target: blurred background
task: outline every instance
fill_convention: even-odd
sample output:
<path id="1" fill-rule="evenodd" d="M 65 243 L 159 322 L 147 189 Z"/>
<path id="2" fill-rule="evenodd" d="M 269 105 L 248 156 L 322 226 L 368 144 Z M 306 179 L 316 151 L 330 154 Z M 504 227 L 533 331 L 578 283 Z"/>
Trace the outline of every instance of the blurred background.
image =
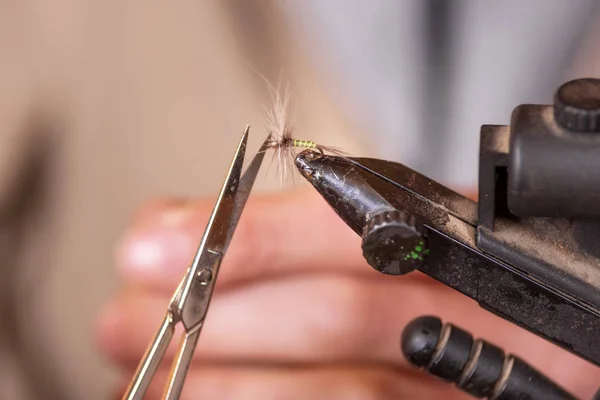
<path id="1" fill-rule="evenodd" d="M 340 147 L 353 155 L 380 157 L 401 162 L 460 191 L 476 187 L 479 129 L 482 124 L 508 124 L 513 107 L 522 103 L 550 103 L 556 86 L 573 77 L 600 76 L 600 9 L 594 0 L 467 1 L 401 0 L 204 0 L 167 2 L 151 0 L 0 0 L 0 339 L 0 399 L 103 399 L 110 395 L 115 371 L 101 358 L 94 345 L 94 324 L 98 311 L 119 285 L 114 269 L 113 253 L 137 206 L 156 197 L 214 196 L 245 124 L 251 124 L 251 146 L 257 147 L 265 133 L 259 107 L 269 102 L 265 85 L 247 66 L 251 65 L 275 83 L 281 76 L 291 84 L 298 120 L 298 137 Z M 257 182 L 257 190 L 282 190 L 272 170 Z"/>

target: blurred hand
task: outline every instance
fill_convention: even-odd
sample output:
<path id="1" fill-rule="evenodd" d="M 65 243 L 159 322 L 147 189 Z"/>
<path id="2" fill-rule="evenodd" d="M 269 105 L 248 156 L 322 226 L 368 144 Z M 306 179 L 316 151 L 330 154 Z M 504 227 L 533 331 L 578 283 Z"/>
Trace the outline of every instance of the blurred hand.
<path id="1" fill-rule="evenodd" d="M 596 368 L 541 339 L 479 308 L 475 302 L 419 273 L 398 277 L 384 276 L 373 270 L 362 258 L 359 237 L 346 226 L 313 189 L 283 195 L 251 196 L 220 270 L 215 292 L 183 393 L 183 399 L 245 400 L 296 399 L 360 400 L 407 399 L 468 399 L 465 394 L 409 366 L 400 353 L 399 339 L 403 328 L 412 318 L 426 314 L 438 315 L 446 322 L 452 322 L 522 357 L 577 395 L 588 398 L 599 388 L 600 374 Z M 119 253 L 118 266 L 125 283 L 120 293 L 105 309 L 98 326 L 98 341 L 103 353 L 122 368 L 123 390 L 129 381 L 148 344 L 163 318 L 167 305 L 197 247 L 215 200 L 194 201 L 161 201 L 144 208 L 135 219 Z M 148 398 L 159 398 L 177 343 L 175 339 L 161 373 Z"/>

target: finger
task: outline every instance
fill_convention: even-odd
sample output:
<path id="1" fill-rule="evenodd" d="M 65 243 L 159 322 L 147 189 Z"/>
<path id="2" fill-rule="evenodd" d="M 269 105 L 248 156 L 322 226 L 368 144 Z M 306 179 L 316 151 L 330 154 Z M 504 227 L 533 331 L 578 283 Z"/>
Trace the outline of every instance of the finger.
<path id="1" fill-rule="evenodd" d="M 250 198 L 242 216 L 220 270 L 219 284 L 223 285 L 280 273 L 338 271 L 348 273 L 378 274 L 364 262 L 361 254 L 360 239 L 314 191 L 298 191 L 284 195 L 264 195 Z M 139 216 L 132 229 L 126 236 L 118 256 L 119 268 L 125 279 L 138 282 L 164 290 L 173 290 L 181 278 L 196 250 L 214 202 L 203 200 L 191 203 L 176 203 L 162 202 L 158 205 L 150 206 Z"/>
<path id="2" fill-rule="evenodd" d="M 580 390 L 594 390 L 591 383 L 600 380 L 600 371 L 575 356 L 479 308 L 476 303 L 445 287 L 427 280 L 416 282 L 409 276 L 397 281 L 389 279 L 364 281 L 353 277 L 338 277 L 317 276 L 287 281 L 266 282 L 215 295 L 198 347 L 196 358 L 206 361 L 293 362 L 383 362 L 406 366 L 399 348 L 399 337 L 404 326 L 414 318 L 423 315 L 442 315 L 445 321 L 449 321 L 520 356 L 561 383 Z M 113 310 L 108 324 L 101 326 L 100 343 L 105 352 L 118 362 L 128 366 L 136 364 L 143 353 L 165 309 L 166 299 L 155 295 L 142 296 L 133 294 L 123 297 Z M 171 358 L 174 352 L 172 347 L 167 354 Z"/>
<path id="3" fill-rule="evenodd" d="M 241 218 L 220 272 L 219 284 L 223 285 L 271 275 L 295 273 L 320 273 L 325 270 L 370 275 L 378 274 L 363 260 L 360 244 L 360 238 L 338 217 L 330 206 L 313 190 L 298 190 L 286 194 L 268 195 L 258 195 L 250 198 Z M 119 247 L 117 262 L 122 275 L 125 279 L 138 282 L 163 290 L 171 290 L 176 286 L 196 251 L 214 204 L 213 200 L 186 201 L 179 199 L 163 199 L 147 205 L 138 213 L 133 225 Z"/>
<path id="4" fill-rule="evenodd" d="M 306 368 L 281 368 L 233 367 L 207 367 L 190 369 L 183 389 L 181 400 L 211 399 L 226 400 L 278 400 L 282 399 L 291 400 L 403 400 L 436 399 L 467 400 L 468 397 L 449 386 L 406 370 L 400 371 L 383 367 L 351 367 L 337 366 Z M 160 399 L 168 375 L 167 371 L 161 370 L 147 393 L 147 399 Z"/>

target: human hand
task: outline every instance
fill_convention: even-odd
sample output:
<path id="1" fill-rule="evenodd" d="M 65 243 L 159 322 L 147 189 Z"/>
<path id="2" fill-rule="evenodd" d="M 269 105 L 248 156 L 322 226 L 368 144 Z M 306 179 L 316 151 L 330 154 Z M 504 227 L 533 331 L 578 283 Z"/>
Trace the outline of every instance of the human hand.
<path id="1" fill-rule="evenodd" d="M 368 266 L 361 255 L 360 238 L 342 222 L 316 192 L 311 189 L 280 195 L 251 196 L 221 267 L 214 295 L 181 399 L 255 400 L 282 399 L 374 400 L 395 399 L 471 399 L 462 392 L 409 366 L 402 356 L 399 343 L 402 330 L 409 321 L 420 315 L 437 315 L 521 357 L 578 396 L 589 399 L 597 389 L 600 373 L 596 368 L 565 351 L 483 310 L 473 301 L 417 272 L 401 277 L 384 276 Z M 150 340 L 161 322 L 168 303 L 195 251 L 215 200 L 193 201 L 160 201 L 146 207 L 139 213 L 119 252 L 118 263 L 124 285 L 119 294 L 104 311 L 98 327 L 98 343 L 105 355 L 122 368 L 123 389 L 128 383 Z M 175 340 L 148 398 L 159 398 L 174 354 Z"/>

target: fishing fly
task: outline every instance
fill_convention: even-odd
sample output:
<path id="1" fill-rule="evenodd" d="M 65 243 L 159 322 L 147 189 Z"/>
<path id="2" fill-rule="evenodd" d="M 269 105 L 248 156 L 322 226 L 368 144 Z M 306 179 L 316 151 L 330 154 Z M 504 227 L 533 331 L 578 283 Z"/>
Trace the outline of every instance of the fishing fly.
<path id="1" fill-rule="evenodd" d="M 262 107 L 262 113 L 265 119 L 266 128 L 272 139 L 266 147 L 275 151 L 271 164 L 275 159 L 282 185 L 288 176 L 289 172 L 293 166 L 295 157 L 301 150 L 312 149 L 323 155 L 327 153 L 346 157 L 346 153 L 335 147 L 322 145 L 314 141 L 310 140 L 299 139 L 295 137 L 295 115 L 291 113 L 293 109 L 292 104 L 289 83 L 281 91 L 281 80 L 275 88 L 266 78 L 262 77 L 267 84 L 272 100 L 272 104 L 270 108 Z"/>

